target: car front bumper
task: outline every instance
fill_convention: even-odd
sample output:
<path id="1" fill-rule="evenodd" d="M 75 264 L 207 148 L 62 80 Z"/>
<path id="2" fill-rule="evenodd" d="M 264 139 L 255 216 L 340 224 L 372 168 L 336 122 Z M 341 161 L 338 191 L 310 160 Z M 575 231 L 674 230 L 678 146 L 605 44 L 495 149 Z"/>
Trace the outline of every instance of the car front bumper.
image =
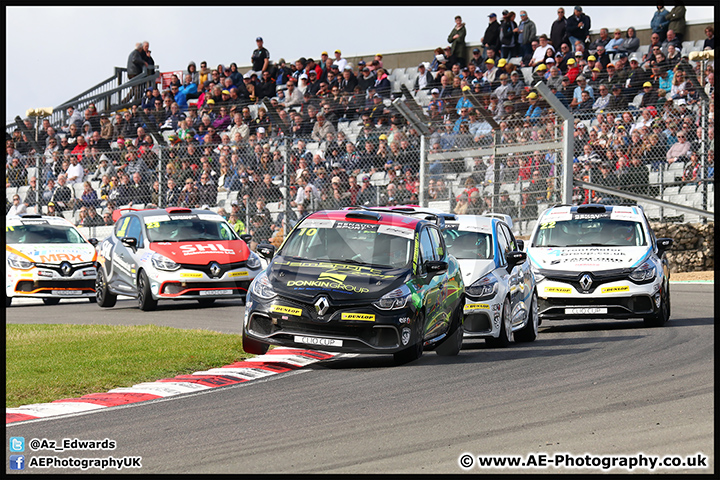
<path id="1" fill-rule="evenodd" d="M 491 337 L 498 338 L 501 326 L 501 312 L 503 302 L 496 297 L 480 301 L 466 298 L 463 310 L 464 321 L 463 324 L 465 338 L 486 338 Z"/>
<path id="2" fill-rule="evenodd" d="M 645 317 L 658 314 L 663 293 L 661 288 L 662 278 L 657 278 L 652 283 L 642 284 L 636 284 L 628 280 L 623 280 L 605 283 L 596 287 L 591 294 L 580 292 L 575 286 L 568 283 L 549 280 L 538 281 L 538 307 L 540 319 L 556 320 L 567 319 L 600 318 L 615 318 L 619 319 Z"/>
<path id="3" fill-rule="evenodd" d="M 314 347 L 327 351 L 361 353 L 384 353 L 391 354 L 404 350 L 416 342 L 415 327 L 416 315 L 411 307 L 388 311 L 383 311 L 367 305 L 352 305 L 346 304 L 341 307 L 330 305 L 325 315 L 319 316 L 313 305 L 286 298 L 278 297 L 266 301 L 248 294 L 244 324 L 244 334 L 254 340 L 265 344 L 304 348 Z"/>
<path id="4" fill-rule="evenodd" d="M 147 271 L 151 294 L 155 300 L 166 299 L 179 299 L 177 300 L 220 298 L 226 299 L 237 298 L 245 298 L 250 284 L 259 270 L 251 270 L 247 268 L 240 268 L 225 272 L 221 276 L 214 278 L 202 271 L 186 269 L 169 272 L 157 270 L 153 271 Z"/>
<path id="5" fill-rule="evenodd" d="M 67 276 L 62 273 L 59 266 L 50 265 L 23 270 L 14 269 L 8 266 L 6 276 L 6 293 L 8 297 L 51 298 L 95 298 L 95 288 L 96 270 L 94 265 L 72 266 L 72 270 Z"/>

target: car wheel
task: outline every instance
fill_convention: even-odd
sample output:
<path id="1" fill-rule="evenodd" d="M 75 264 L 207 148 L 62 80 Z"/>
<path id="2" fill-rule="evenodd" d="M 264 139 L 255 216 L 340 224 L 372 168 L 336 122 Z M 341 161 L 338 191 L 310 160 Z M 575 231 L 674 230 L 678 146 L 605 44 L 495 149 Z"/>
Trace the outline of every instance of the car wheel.
<path id="1" fill-rule="evenodd" d="M 110 293 L 104 272 L 102 267 L 98 269 L 95 286 L 96 294 L 95 300 L 100 307 L 107 308 L 113 307 L 116 303 L 117 299 L 117 295 Z"/>
<path id="2" fill-rule="evenodd" d="M 645 317 L 644 320 L 645 325 L 651 327 L 659 327 L 665 325 L 669 319 L 670 315 L 670 295 L 669 286 L 664 286 L 662 292 L 661 303 L 657 314 L 649 317 Z"/>
<path id="3" fill-rule="evenodd" d="M 415 338 L 417 339 L 416 343 L 403 350 L 393 354 L 395 363 L 399 365 L 408 363 L 418 359 L 423 355 L 423 347 L 424 341 L 423 337 L 424 327 L 424 314 L 420 313 L 415 322 L 416 328 Z"/>
<path id="4" fill-rule="evenodd" d="M 527 321 L 525 326 L 520 330 L 514 333 L 514 339 L 519 342 L 531 342 L 537 339 L 538 333 L 539 318 L 537 297 L 537 293 L 533 291 L 530 308 L 529 308 Z"/>
<path id="5" fill-rule="evenodd" d="M 243 332 L 242 337 L 242 346 L 244 351 L 251 354 L 256 355 L 262 355 L 266 353 L 269 347 L 269 345 L 257 341 L 248 337 Z"/>
<path id="6" fill-rule="evenodd" d="M 506 348 L 513 340 L 511 320 L 510 303 L 508 298 L 506 298 L 503 304 L 501 318 L 501 323 L 499 335 L 497 338 L 492 337 L 486 338 L 486 344 L 494 348 Z"/>
<path id="7" fill-rule="evenodd" d="M 11 306 L 12 301 L 12 297 L 8 297 L 6 293 L 6 308 L 10 306 Z"/>
<path id="8" fill-rule="evenodd" d="M 462 323 L 463 313 L 464 299 L 461 298 L 461 300 L 453 315 L 453 320 L 451 324 L 451 333 L 436 349 L 437 355 L 444 356 L 454 356 L 458 355 L 462 347 L 464 331 Z"/>
<path id="9" fill-rule="evenodd" d="M 150 286 L 149 281 L 143 269 L 139 274 L 137 279 L 138 297 L 138 306 L 143 311 L 153 311 L 157 306 L 157 300 L 154 300 L 150 291 Z"/>
<path id="10" fill-rule="evenodd" d="M 200 306 L 205 307 L 211 306 L 215 301 L 217 299 L 213 298 L 202 298 L 197 300 Z"/>
<path id="11" fill-rule="evenodd" d="M 46 305 L 52 306 L 57 305 L 59 304 L 60 300 L 59 298 L 43 298 L 43 303 Z"/>

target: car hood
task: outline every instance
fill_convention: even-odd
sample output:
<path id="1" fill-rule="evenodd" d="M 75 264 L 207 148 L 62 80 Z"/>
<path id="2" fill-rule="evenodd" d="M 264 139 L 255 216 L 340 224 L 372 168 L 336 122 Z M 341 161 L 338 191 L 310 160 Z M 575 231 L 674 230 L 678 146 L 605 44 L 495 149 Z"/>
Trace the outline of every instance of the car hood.
<path id="1" fill-rule="evenodd" d="M 249 254 L 249 249 L 246 243 L 242 240 L 220 241 L 214 240 L 209 241 L 169 242 L 154 242 L 150 244 L 150 249 L 162 255 L 179 264 L 202 265 L 206 265 L 211 261 L 216 261 L 221 264 L 236 263 L 248 260 Z"/>
<path id="2" fill-rule="evenodd" d="M 477 280 L 485 276 L 495 268 L 495 262 L 491 259 L 476 260 L 466 259 L 458 259 L 459 266 L 462 273 L 463 280 L 466 286 L 469 286 Z"/>
<path id="3" fill-rule="evenodd" d="M 268 271 L 268 277 L 276 292 L 283 296 L 294 298 L 304 301 L 309 301 L 322 293 L 339 302 L 347 301 L 358 302 L 374 302 L 386 293 L 403 284 L 406 280 L 408 269 L 386 269 L 354 264 L 305 260 L 299 260 L 293 257 L 284 257 L 280 256 L 273 259 Z"/>
<path id="4" fill-rule="evenodd" d="M 62 244 L 53 243 L 49 244 L 18 244 L 6 245 L 6 252 L 16 254 L 26 259 L 36 263 L 55 264 L 57 265 L 65 261 L 72 263 L 82 263 L 95 261 L 97 257 L 95 247 L 88 243 L 68 244 Z"/>
<path id="5" fill-rule="evenodd" d="M 528 250 L 528 256 L 535 267 L 542 269 L 569 271 L 603 270 L 629 268 L 635 267 L 646 258 L 651 249 L 647 246 L 637 247 L 596 247 L 592 247 L 532 248 Z"/>

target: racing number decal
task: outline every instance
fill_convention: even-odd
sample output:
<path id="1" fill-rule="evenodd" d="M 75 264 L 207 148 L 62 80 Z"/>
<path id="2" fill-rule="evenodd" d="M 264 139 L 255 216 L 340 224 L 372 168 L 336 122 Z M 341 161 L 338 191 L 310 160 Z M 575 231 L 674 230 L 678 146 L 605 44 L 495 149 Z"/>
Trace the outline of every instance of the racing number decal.
<path id="1" fill-rule="evenodd" d="M 153 228 L 159 228 L 159 222 L 149 222 L 151 223 L 146 223 L 146 228 L 150 229 Z"/>
<path id="2" fill-rule="evenodd" d="M 309 236 L 313 236 L 317 233 L 317 229 L 315 228 L 301 228 L 298 234 L 298 236 L 303 236 L 301 235 Z"/>
<path id="3" fill-rule="evenodd" d="M 118 231 L 116 236 L 119 238 L 124 237 L 125 235 L 126 230 L 129 223 L 130 217 L 126 217 L 119 230 Z"/>
<path id="4" fill-rule="evenodd" d="M 550 222 L 545 222 L 541 223 L 540 229 L 542 230 L 545 229 L 550 229 L 555 228 L 556 222 L 557 221 L 548 221 Z"/>

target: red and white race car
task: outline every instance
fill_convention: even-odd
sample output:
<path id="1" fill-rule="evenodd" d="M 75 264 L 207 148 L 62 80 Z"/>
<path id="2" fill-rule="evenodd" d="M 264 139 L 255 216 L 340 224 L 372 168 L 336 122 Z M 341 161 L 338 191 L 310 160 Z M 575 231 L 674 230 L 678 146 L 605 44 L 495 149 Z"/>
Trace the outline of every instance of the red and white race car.
<path id="1" fill-rule="evenodd" d="M 97 281 L 95 286 L 98 305 L 102 307 L 114 307 L 118 294 L 137 298 L 140 310 L 153 310 L 160 299 L 186 300 L 191 299 L 198 300 L 201 305 L 210 305 L 217 299 L 245 298 L 249 284 L 261 270 L 260 258 L 248 248 L 249 235 L 239 236 L 221 216 L 209 210 L 178 208 L 148 210 L 126 210 L 116 221 L 113 234 L 99 245 Z"/>

